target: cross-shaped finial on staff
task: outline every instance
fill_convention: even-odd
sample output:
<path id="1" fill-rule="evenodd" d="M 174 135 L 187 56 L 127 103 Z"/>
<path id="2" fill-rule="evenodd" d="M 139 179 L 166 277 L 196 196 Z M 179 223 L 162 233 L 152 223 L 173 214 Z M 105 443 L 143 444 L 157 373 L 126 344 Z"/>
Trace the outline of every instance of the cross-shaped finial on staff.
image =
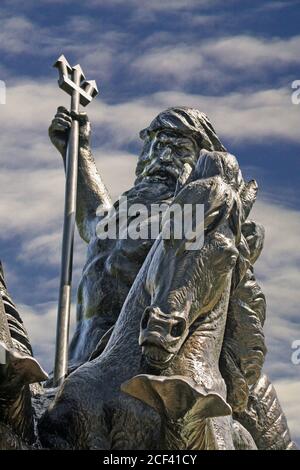
<path id="1" fill-rule="evenodd" d="M 61 55 L 55 63 L 54 66 L 58 69 L 59 73 L 59 78 L 58 83 L 60 88 L 67 92 L 71 97 L 75 90 L 79 95 L 79 101 L 82 106 L 87 106 L 98 93 L 97 85 L 95 80 L 86 80 L 83 72 L 79 64 L 73 67 L 71 67 L 64 55 Z"/>
<path id="2" fill-rule="evenodd" d="M 79 105 L 87 106 L 98 93 L 96 82 L 86 80 L 83 72 L 79 64 L 73 67 L 70 66 L 64 55 L 61 55 L 54 65 L 59 71 L 58 86 L 71 96 L 71 116 L 75 118 L 72 122 L 68 143 L 66 158 L 66 178 L 64 219 L 60 286 L 57 324 L 56 343 L 56 351 L 54 369 L 54 385 L 56 386 L 60 384 L 66 376 L 68 367 L 68 349 L 71 294 L 72 270 L 73 246 L 76 212 L 77 186 L 78 161 L 79 139 L 79 123 L 75 116 L 79 113 Z"/>

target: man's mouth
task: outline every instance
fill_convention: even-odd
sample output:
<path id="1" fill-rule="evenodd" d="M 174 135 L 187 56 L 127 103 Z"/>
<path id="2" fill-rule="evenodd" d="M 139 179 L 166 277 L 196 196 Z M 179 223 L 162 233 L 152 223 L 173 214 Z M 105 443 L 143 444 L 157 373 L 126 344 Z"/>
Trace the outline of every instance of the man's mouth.
<path id="1" fill-rule="evenodd" d="M 159 173 L 157 174 L 147 175 L 146 178 L 151 180 L 152 181 L 162 181 L 164 182 L 168 180 L 169 178 L 169 176 L 165 174 L 159 174 Z"/>
<path id="2" fill-rule="evenodd" d="M 150 168 L 144 172 L 144 176 L 152 180 L 156 179 L 160 181 L 164 181 L 172 179 L 176 181 L 178 180 L 179 174 L 178 170 L 173 166 L 169 165 L 167 166 L 155 165 L 151 168 Z"/>

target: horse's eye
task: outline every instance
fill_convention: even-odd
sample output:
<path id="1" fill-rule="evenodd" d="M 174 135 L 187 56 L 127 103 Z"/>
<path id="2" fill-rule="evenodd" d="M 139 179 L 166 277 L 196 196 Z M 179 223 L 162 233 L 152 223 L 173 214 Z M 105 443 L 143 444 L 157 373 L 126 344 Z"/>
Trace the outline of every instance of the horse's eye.
<path id="1" fill-rule="evenodd" d="M 171 332 L 172 337 L 176 338 L 177 337 L 181 337 L 183 334 L 185 330 L 185 324 L 184 320 L 180 321 L 179 321 L 172 327 Z"/>

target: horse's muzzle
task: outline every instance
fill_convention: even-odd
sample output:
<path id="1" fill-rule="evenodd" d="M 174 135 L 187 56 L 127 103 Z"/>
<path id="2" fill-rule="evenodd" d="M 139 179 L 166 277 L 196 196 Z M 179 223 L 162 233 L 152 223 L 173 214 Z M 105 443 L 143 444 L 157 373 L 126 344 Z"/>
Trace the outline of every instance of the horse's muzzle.
<path id="1" fill-rule="evenodd" d="M 176 312 L 173 314 L 166 314 L 161 311 L 159 307 L 150 306 L 146 308 L 142 317 L 140 331 L 139 343 L 142 347 L 142 354 L 150 365 L 155 368 L 160 370 L 166 368 L 172 359 L 180 349 L 188 333 L 188 329 L 186 320 Z"/>

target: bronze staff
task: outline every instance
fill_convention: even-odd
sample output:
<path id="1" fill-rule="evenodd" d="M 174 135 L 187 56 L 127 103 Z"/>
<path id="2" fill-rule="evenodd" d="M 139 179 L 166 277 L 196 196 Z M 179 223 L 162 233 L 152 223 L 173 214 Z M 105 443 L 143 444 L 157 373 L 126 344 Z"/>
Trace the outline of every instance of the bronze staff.
<path id="1" fill-rule="evenodd" d="M 56 341 L 56 348 L 54 370 L 54 385 L 56 386 L 60 384 L 66 376 L 68 364 L 68 349 L 69 327 L 71 296 L 73 247 L 76 211 L 77 185 L 78 161 L 79 131 L 79 124 L 75 117 L 72 122 L 68 143 L 66 161 L 66 175 L 65 196 L 64 219 L 62 248 L 60 285 L 58 309 Z M 87 81 L 79 64 L 72 68 L 65 57 L 61 55 L 54 65 L 59 71 L 58 86 L 71 96 L 71 114 L 73 117 L 78 115 L 80 105 L 87 106 L 98 93 L 97 85 L 95 81 Z"/>

